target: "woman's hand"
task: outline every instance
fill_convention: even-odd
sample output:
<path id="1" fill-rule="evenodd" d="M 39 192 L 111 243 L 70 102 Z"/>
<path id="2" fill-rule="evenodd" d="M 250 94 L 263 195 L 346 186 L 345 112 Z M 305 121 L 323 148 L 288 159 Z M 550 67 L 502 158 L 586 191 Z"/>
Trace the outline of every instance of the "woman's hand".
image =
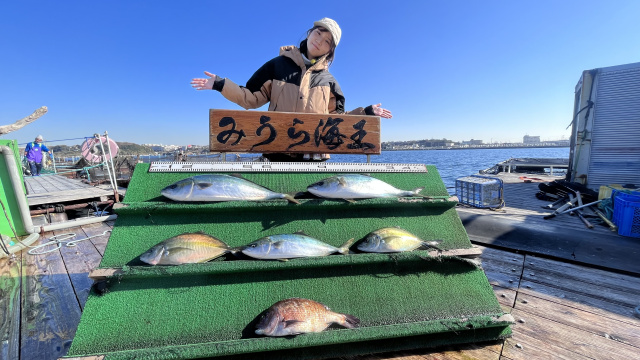
<path id="1" fill-rule="evenodd" d="M 378 103 L 380 104 L 372 105 L 372 109 L 375 115 L 378 116 L 385 118 L 392 118 L 392 115 L 390 111 L 386 109 L 380 107 L 382 103 Z"/>
<path id="2" fill-rule="evenodd" d="M 213 85 L 216 78 L 216 75 L 206 71 L 204 71 L 204 74 L 210 78 L 196 78 L 192 79 L 191 84 L 191 86 L 197 90 L 211 90 L 213 89 Z"/>

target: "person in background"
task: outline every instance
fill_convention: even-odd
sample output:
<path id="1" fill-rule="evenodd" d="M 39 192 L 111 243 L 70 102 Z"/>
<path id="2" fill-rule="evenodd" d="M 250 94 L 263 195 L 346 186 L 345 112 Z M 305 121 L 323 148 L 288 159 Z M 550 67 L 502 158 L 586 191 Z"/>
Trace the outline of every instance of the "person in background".
<path id="1" fill-rule="evenodd" d="M 256 71 L 244 86 L 239 86 L 230 80 L 206 71 L 203 73 L 209 78 L 193 78 L 190 85 L 197 90 L 217 90 L 227 99 L 247 109 L 258 108 L 269 102 L 269 111 L 333 114 L 373 115 L 388 118 L 392 117 L 391 112 L 378 104 L 360 107 L 348 112 L 345 111 L 345 98 L 337 81 L 328 70 L 334 59 L 336 49 L 341 37 L 341 29 L 335 21 L 327 17 L 315 22 L 313 27 L 307 31 L 307 36 L 297 47 L 292 45 L 281 47 L 279 56 L 269 61 Z M 263 154 L 269 161 L 303 161 L 310 160 L 323 161 L 329 158 L 328 154 L 292 154 Z"/>
<path id="2" fill-rule="evenodd" d="M 39 176 L 42 168 L 43 152 L 47 152 L 51 155 L 51 151 L 42 143 L 43 139 L 42 135 L 38 135 L 33 142 L 26 145 L 25 152 L 25 156 L 29 165 L 32 176 Z"/>

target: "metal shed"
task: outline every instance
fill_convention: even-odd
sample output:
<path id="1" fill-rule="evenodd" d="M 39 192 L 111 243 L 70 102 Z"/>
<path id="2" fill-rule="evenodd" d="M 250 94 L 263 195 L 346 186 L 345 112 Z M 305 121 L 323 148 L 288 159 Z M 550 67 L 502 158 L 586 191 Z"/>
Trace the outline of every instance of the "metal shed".
<path id="1" fill-rule="evenodd" d="M 640 62 L 584 71 L 575 89 L 574 117 L 572 127 L 570 159 L 568 176 L 571 181 L 580 182 L 597 191 L 601 185 L 614 184 L 633 184 L 640 187 Z"/>

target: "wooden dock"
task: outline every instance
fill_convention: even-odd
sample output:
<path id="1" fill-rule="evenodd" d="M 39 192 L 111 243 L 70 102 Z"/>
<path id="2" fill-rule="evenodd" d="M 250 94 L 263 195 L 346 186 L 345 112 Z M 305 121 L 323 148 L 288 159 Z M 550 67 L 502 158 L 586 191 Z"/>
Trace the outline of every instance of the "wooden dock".
<path id="1" fill-rule="evenodd" d="M 93 186 L 84 183 L 80 180 L 67 178 L 62 175 L 42 175 L 37 177 L 25 176 L 24 180 L 27 193 L 27 199 L 29 206 L 60 203 L 76 201 L 106 201 L 110 196 L 114 197 L 114 192 L 110 185 L 105 185 Z M 118 190 L 119 194 L 123 194 L 126 189 L 120 188 Z"/>
<path id="2" fill-rule="evenodd" d="M 502 244 L 497 248 L 488 243 L 481 247 L 483 268 L 504 311 L 514 315 L 513 337 L 502 341 L 343 358 L 353 360 L 394 359 L 398 360 L 467 359 L 492 360 L 571 359 L 637 359 L 640 352 L 640 319 L 636 309 L 640 304 L 640 277 L 631 271 L 613 270 L 600 264 L 591 265 L 586 261 L 565 260 L 540 249 L 537 257 L 533 248 L 525 251 L 508 249 Z M 77 234 L 76 239 L 99 235 L 93 239 L 79 242 L 76 247 L 63 247 L 41 255 L 32 255 L 22 252 L 12 259 L 0 257 L 0 359 L 23 360 L 43 360 L 56 359 L 67 354 L 92 283 L 87 274 L 99 264 L 109 237 L 105 232 L 111 229 L 114 223 L 101 223 L 43 234 L 35 245 L 46 243 L 51 236 L 71 232 Z M 485 218 L 498 217 L 525 224 L 534 224 L 536 215 L 540 217 L 548 213 L 540 208 L 541 201 L 534 198 L 528 201 L 533 184 L 514 181 L 505 185 L 507 212 L 461 208 L 460 213 L 466 211 Z M 565 227 L 579 231 L 582 224 L 575 218 L 568 216 L 551 220 L 553 226 Z M 603 227 L 594 229 L 595 238 L 601 236 L 607 241 L 626 241 Z M 521 190 L 522 196 L 510 199 Z M 550 225 L 542 222 L 531 227 Z M 523 198 L 519 204 L 515 198 Z"/>

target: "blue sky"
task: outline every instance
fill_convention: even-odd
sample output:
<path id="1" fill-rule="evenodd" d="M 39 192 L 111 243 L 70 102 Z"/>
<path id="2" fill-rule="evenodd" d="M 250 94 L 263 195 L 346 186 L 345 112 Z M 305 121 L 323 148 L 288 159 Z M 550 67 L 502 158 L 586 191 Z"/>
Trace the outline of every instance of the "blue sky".
<path id="1" fill-rule="evenodd" d="M 445 138 L 453 140 L 520 141 L 524 135 L 539 135 L 544 140 L 568 138 L 575 86 L 583 70 L 640 62 L 640 0 L 585 1 L 324 1 L 311 3 L 289 1 L 1 1 L 0 19 L 0 126 L 12 123 L 44 105 L 50 111 L 34 123 L 0 138 L 29 142 L 39 133 L 49 140 L 85 137 L 107 130 L 114 140 L 140 143 L 185 144 L 208 144 L 208 108 L 241 109 L 214 91 L 193 91 L 188 82 L 206 70 L 242 84 L 266 61 L 276 56 L 281 45 L 298 44 L 314 21 L 327 16 L 337 20 L 343 32 L 331 70 L 345 93 L 347 110 L 380 102 L 394 113 L 393 119 L 383 119 L 382 141 Z"/>

